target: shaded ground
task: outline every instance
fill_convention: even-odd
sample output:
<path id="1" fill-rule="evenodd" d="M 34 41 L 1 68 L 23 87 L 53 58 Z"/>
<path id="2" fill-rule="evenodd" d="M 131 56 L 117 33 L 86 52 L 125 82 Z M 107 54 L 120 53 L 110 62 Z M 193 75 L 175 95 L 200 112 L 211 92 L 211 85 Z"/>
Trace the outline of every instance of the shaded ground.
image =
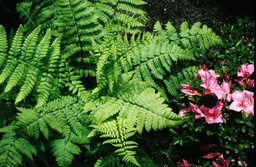
<path id="1" fill-rule="evenodd" d="M 236 16 L 245 16 L 245 15 L 253 17 L 255 13 L 255 4 L 253 0 L 234 1 L 228 0 L 147 0 L 148 4 L 142 8 L 148 13 L 148 19 L 147 30 L 152 30 L 153 24 L 158 20 L 164 24 L 169 20 L 176 28 L 179 27 L 182 22 L 187 21 L 191 25 L 199 20 L 202 24 L 206 24 L 209 27 L 213 29 L 215 32 L 219 30 L 219 27 L 225 23 L 230 22 L 234 20 Z"/>

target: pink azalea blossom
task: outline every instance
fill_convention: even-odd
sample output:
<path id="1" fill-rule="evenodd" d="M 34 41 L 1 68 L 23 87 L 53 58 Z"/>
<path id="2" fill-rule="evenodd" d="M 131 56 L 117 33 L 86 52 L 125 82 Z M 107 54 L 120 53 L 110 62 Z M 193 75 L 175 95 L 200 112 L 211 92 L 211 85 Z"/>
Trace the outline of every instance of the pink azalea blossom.
<path id="1" fill-rule="evenodd" d="M 209 124 L 218 123 L 222 123 L 223 121 L 223 120 L 222 116 L 221 111 L 223 107 L 223 103 L 219 101 L 218 101 L 215 106 L 212 107 L 214 108 L 208 108 L 203 105 L 199 108 L 194 104 L 192 103 L 191 102 L 188 108 L 186 108 L 182 109 L 179 113 L 180 116 L 184 116 L 184 113 L 187 112 L 193 112 L 195 115 L 195 119 L 205 118 L 205 121 Z"/>
<path id="2" fill-rule="evenodd" d="M 190 107 L 186 108 L 185 108 L 179 111 L 178 115 L 181 116 L 185 116 L 184 113 L 186 112 L 190 112 Z"/>
<path id="3" fill-rule="evenodd" d="M 248 64 L 243 64 L 239 70 L 238 69 L 237 75 L 238 77 L 242 77 L 247 78 L 251 76 L 253 74 L 254 70 L 254 65 L 252 64 L 246 65 Z"/>
<path id="4" fill-rule="evenodd" d="M 246 81 L 247 89 L 252 90 L 254 87 L 254 79 L 247 79 Z"/>
<path id="5" fill-rule="evenodd" d="M 222 116 L 221 111 L 223 107 L 223 103 L 219 101 L 218 101 L 214 107 L 212 108 L 203 107 L 205 106 L 203 104 L 200 108 L 200 109 L 203 113 L 206 121 L 208 124 L 217 123 L 222 123 L 223 121 L 223 120 Z"/>
<path id="6" fill-rule="evenodd" d="M 185 84 L 181 84 L 182 87 L 181 92 L 182 92 L 189 95 L 196 95 L 200 96 L 201 94 L 196 91 L 198 90 L 194 90 L 189 86 L 191 85 Z"/>
<path id="7" fill-rule="evenodd" d="M 254 116 L 254 93 L 246 90 L 241 91 L 243 92 L 237 91 L 235 91 L 235 92 L 231 94 L 231 99 L 234 101 L 229 105 L 230 109 L 238 112 L 241 111 L 245 111 L 247 116 L 251 115 Z"/>
<path id="8" fill-rule="evenodd" d="M 220 86 L 217 79 L 218 75 L 212 70 L 210 73 L 210 69 L 209 71 L 206 71 L 204 76 L 203 77 L 203 78 L 201 77 L 202 82 L 200 86 L 204 88 L 205 88 L 205 90 L 204 94 L 214 93 L 217 97 L 219 99 L 226 99 L 227 95 L 230 92 L 231 82 L 232 81 L 226 82 L 223 80 L 223 81 L 221 85 Z M 201 73 L 200 76 L 202 76 Z"/>
<path id="9" fill-rule="evenodd" d="M 190 107 L 191 111 L 195 114 L 195 119 L 199 119 L 205 117 L 205 115 L 203 113 L 195 104 L 191 103 L 190 102 Z"/>
<path id="10" fill-rule="evenodd" d="M 219 162 L 220 160 L 221 165 L 213 161 L 212 162 L 213 166 L 216 167 L 229 167 L 230 160 L 225 160 L 223 156 L 223 155 L 222 153 L 219 157 Z"/>
<path id="11" fill-rule="evenodd" d="M 221 163 L 222 167 L 229 167 L 230 160 L 225 160 L 223 156 L 223 154 L 219 156 L 219 159 Z"/>
<path id="12" fill-rule="evenodd" d="M 209 153 L 203 156 L 203 158 L 207 159 L 211 159 L 217 156 L 220 156 L 222 154 L 218 153 Z"/>
<path id="13" fill-rule="evenodd" d="M 224 79 L 221 85 L 221 90 L 223 91 L 219 97 L 221 98 L 219 99 L 227 100 L 227 96 L 229 95 L 231 86 L 232 86 L 231 79 L 229 82 L 225 82 Z M 217 97 L 219 96 L 215 94 Z"/>
<path id="14" fill-rule="evenodd" d="M 213 79 L 217 79 L 220 75 L 215 73 L 215 71 L 213 70 L 206 70 L 202 68 L 200 70 L 199 68 L 197 75 L 196 73 L 196 77 L 199 77 L 202 81 L 203 82 L 207 79 L 212 78 Z"/>
<path id="15" fill-rule="evenodd" d="M 249 79 L 250 76 L 253 75 L 254 71 L 254 65 L 252 64 L 248 64 L 250 65 L 243 64 L 239 70 L 238 69 L 237 76 L 240 77 L 236 80 L 240 85 L 244 86 L 245 82 L 246 84 L 248 89 L 252 89 L 250 88 L 254 87 L 254 81 L 253 79 Z"/>
<path id="16" fill-rule="evenodd" d="M 217 163 L 213 161 L 212 160 L 213 167 L 223 167 Z"/>
<path id="17" fill-rule="evenodd" d="M 191 167 L 191 165 L 184 159 L 182 159 L 182 162 L 177 162 L 177 167 Z"/>

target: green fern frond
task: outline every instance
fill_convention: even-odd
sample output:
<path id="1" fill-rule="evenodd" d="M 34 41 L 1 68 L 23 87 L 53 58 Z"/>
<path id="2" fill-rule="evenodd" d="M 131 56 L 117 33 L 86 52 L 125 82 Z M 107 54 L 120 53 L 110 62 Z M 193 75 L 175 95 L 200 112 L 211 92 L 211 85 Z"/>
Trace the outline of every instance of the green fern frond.
<path id="1" fill-rule="evenodd" d="M 124 84 L 120 83 L 119 87 L 116 88 L 114 96 L 110 97 L 102 97 L 102 101 L 95 102 L 95 105 L 88 104 L 84 106 L 85 111 L 91 111 L 91 115 L 94 123 L 101 123 L 115 116 L 119 115 L 123 118 L 137 119 L 137 124 L 138 132 L 141 134 L 144 128 L 148 131 L 162 129 L 169 126 L 173 126 L 181 122 L 181 117 L 177 116 L 164 102 L 164 98 L 159 93 L 155 93 L 155 90 L 151 88 L 145 88 L 145 86 L 138 86 L 146 84 L 140 81 L 136 80 L 130 83 L 124 82 Z"/>
<path id="2" fill-rule="evenodd" d="M 102 133 L 101 137 L 106 138 L 107 138 L 103 143 L 103 144 L 107 144 L 108 143 L 113 145 L 113 146 L 119 148 L 114 152 L 123 157 L 123 161 L 130 162 L 138 166 L 140 166 L 135 157 L 136 152 L 132 150 L 137 147 L 137 143 L 133 141 L 127 141 L 128 138 L 132 136 L 136 133 L 135 122 L 135 120 L 127 119 L 123 119 L 119 117 L 118 116 L 117 120 L 114 120 L 106 122 L 96 125 L 92 125 L 93 129 L 94 128 L 101 133 Z"/>
<path id="3" fill-rule="evenodd" d="M 116 153 L 110 153 L 106 155 L 107 156 L 101 157 L 99 158 L 94 165 L 94 167 L 115 167 L 117 166 L 120 167 L 118 166 L 122 167 L 126 167 L 130 166 L 134 167 L 135 165 L 132 164 L 127 162 L 122 161 L 119 156 L 116 156 Z"/>
<path id="4" fill-rule="evenodd" d="M 62 34 L 63 38 L 62 39 L 62 43 L 63 47 L 67 47 L 67 51 L 64 52 L 68 54 L 68 52 L 72 46 L 72 50 L 82 51 L 85 52 L 90 45 L 92 39 L 97 40 L 101 36 L 101 32 L 102 26 L 98 22 L 97 17 L 94 13 L 94 9 L 91 3 L 87 1 L 75 0 L 71 1 L 65 0 L 57 0 L 56 3 L 57 12 L 56 19 L 54 22 L 54 26 L 58 29 L 56 33 Z M 72 51 L 72 56 L 74 53 Z"/>
<path id="5" fill-rule="evenodd" d="M 34 90 L 36 91 L 38 96 L 37 107 L 38 107 L 46 103 L 50 99 L 50 95 L 52 95 L 52 98 L 59 96 L 59 79 L 58 71 L 59 73 L 58 64 L 61 59 L 62 59 L 60 55 L 60 38 L 56 38 L 52 43 L 52 37 L 50 28 L 48 29 L 42 38 L 40 37 L 41 27 L 40 25 L 35 29 L 25 38 L 23 36 L 23 29 L 21 25 L 16 33 L 14 37 L 6 59 L 4 63 L 4 68 L 0 72 L 0 83 L 7 81 L 6 86 L 3 92 L 8 92 L 14 89 L 14 87 L 21 87 L 16 98 L 15 103 L 19 103 L 23 100 Z"/>
<path id="6" fill-rule="evenodd" d="M 22 2 L 17 4 L 16 8 L 19 14 L 20 18 L 24 23 L 24 32 L 26 32 L 30 33 L 30 31 L 34 29 L 38 26 L 41 25 L 42 29 L 42 32 L 44 32 L 48 29 L 52 27 L 52 23 L 54 19 L 55 14 L 56 10 L 55 12 L 54 2 L 56 1 L 50 0 L 42 0 L 36 1 L 30 0 L 26 0 Z"/>
<path id="7" fill-rule="evenodd" d="M 200 54 L 198 53 L 202 53 L 204 52 L 211 47 L 219 45 L 222 45 L 222 41 L 220 37 L 215 34 L 212 30 L 205 25 L 204 24 L 201 28 L 201 23 L 199 22 L 194 23 L 190 29 L 187 22 L 183 22 L 181 25 L 180 29 L 180 33 L 179 33 L 181 44 L 183 47 L 194 51 L 197 58 Z"/>
<path id="8" fill-rule="evenodd" d="M 126 32 L 131 33 L 139 32 L 141 27 L 145 26 L 146 20 L 146 12 L 145 12 L 139 7 L 146 4 L 146 2 L 141 0 L 125 0 L 121 1 L 115 0 L 111 1 L 100 0 L 96 0 L 95 3 L 96 13 L 103 24 L 104 25 L 109 25 L 113 27 L 115 27 L 116 31 Z"/>
<path id="9" fill-rule="evenodd" d="M 14 37 L 12 41 L 12 44 L 7 56 L 7 60 L 3 63 L 5 63 L 4 69 L 3 67 L 1 74 L 0 75 L 0 84 L 4 82 L 13 72 L 15 68 L 18 64 L 18 62 L 17 58 L 19 58 L 21 49 L 21 47 L 23 40 L 23 33 L 22 26 L 19 26 L 18 30 L 16 32 Z"/>
<path id="10" fill-rule="evenodd" d="M 33 137 L 38 140 L 41 132 L 47 140 L 51 134 L 50 128 L 55 130 L 63 135 L 68 139 L 73 131 L 77 136 L 82 136 L 84 128 L 83 124 L 84 118 L 82 114 L 81 115 L 82 106 L 77 100 L 77 99 L 72 97 L 66 96 L 68 97 L 62 97 L 61 99 L 57 99 L 48 103 L 44 106 L 36 108 L 28 109 L 22 108 L 18 108 L 20 112 L 17 116 L 19 127 L 23 128 L 28 135 Z"/>
<path id="11" fill-rule="evenodd" d="M 3 26 L 1 24 L 0 27 L 0 70 L 4 64 L 6 60 L 7 55 L 7 51 L 8 45 L 6 32 Z"/>
<path id="12" fill-rule="evenodd" d="M 56 155 L 56 160 L 59 167 L 66 167 L 70 166 L 74 158 L 74 155 L 79 155 L 81 151 L 79 147 L 73 143 L 64 139 L 59 139 L 52 142 L 51 141 L 52 152 L 55 157 Z"/>
<path id="13" fill-rule="evenodd" d="M 185 68 L 180 72 L 174 75 L 170 75 L 169 78 L 168 78 L 164 80 L 164 84 L 166 85 L 167 89 L 170 94 L 170 95 L 174 96 L 178 96 L 182 87 L 181 86 L 182 83 L 189 83 L 192 79 L 193 81 L 194 76 L 196 73 L 198 69 L 196 66 L 191 66 L 186 68 Z"/>
<path id="14" fill-rule="evenodd" d="M 11 133 L 6 133 L 0 141 L 0 166 L 3 167 L 14 167 L 22 165 L 23 162 L 25 157 L 31 160 L 33 160 L 33 156 L 37 154 L 37 151 L 34 146 L 32 146 L 30 142 L 26 139 L 21 137 L 17 137 L 15 133 L 13 132 L 9 132 Z"/>

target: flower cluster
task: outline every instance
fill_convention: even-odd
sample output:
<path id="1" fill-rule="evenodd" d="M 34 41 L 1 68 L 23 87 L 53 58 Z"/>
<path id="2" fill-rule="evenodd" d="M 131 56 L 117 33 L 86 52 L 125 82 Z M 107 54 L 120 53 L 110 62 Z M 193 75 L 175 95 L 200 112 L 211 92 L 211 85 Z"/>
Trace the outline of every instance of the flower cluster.
<path id="1" fill-rule="evenodd" d="M 203 158 L 208 159 L 212 159 L 216 157 L 217 157 L 218 163 L 214 161 L 212 161 L 212 163 L 213 167 L 229 167 L 230 161 L 231 160 L 228 160 L 224 159 L 224 158 L 223 154 L 219 153 L 209 153 L 205 155 L 204 154 Z M 183 158 L 182 162 L 177 162 L 177 167 L 190 167 L 195 166 L 191 164 L 186 160 L 184 159 Z M 248 167 L 246 162 L 244 161 L 242 162 L 240 162 L 239 166 L 246 167 Z"/>
<path id="2" fill-rule="evenodd" d="M 182 109 L 179 113 L 180 116 L 184 116 L 186 113 L 190 112 L 194 113 L 196 119 L 205 118 L 205 120 L 208 124 L 219 123 L 223 122 L 222 110 L 228 103 L 228 109 L 238 112 L 244 111 L 247 117 L 251 115 L 254 116 L 254 93 L 250 90 L 254 90 L 254 80 L 252 76 L 254 75 L 254 65 L 252 64 L 247 65 L 243 64 L 237 72 L 237 79 L 233 82 L 236 82 L 242 89 L 239 90 L 238 87 L 232 87 L 232 81 L 227 73 L 223 73 L 225 74 L 221 82 L 220 79 L 220 75 L 216 74 L 214 70 L 207 70 L 205 66 L 200 67 L 197 74 L 196 73 L 195 78 L 201 80 L 200 89 L 191 88 L 191 86 L 187 84 L 181 84 L 182 88 L 180 91 L 190 96 L 196 97 L 188 104 L 190 105 L 186 108 Z M 233 90 L 231 92 L 231 86 Z M 201 100 L 196 100 L 199 98 Z"/>

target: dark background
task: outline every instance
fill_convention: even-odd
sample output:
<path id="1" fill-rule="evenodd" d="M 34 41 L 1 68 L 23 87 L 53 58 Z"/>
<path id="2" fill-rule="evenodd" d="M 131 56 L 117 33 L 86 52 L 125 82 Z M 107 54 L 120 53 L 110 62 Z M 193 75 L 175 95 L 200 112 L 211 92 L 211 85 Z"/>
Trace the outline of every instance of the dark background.
<path id="1" fill-rule="evenodd" d="M 152 30 L 154 24 L 158 19 L 163 24 L 169 21 L 177 28 L 182 22 L 187 21 L 191 24 L 195 22 L 199 21 L 211 28 L 217 31 L 219 26 L 224 23 L 231 22 L 238 16 L 239 17 L 247 16 L 254 17 L 255 15 L 255 4 L 254 0 L 192 0 L 145 0 L 148 4 L 143 7 L 142 8 L 147 12 L 148 22 L 146 26 L 146 30 Z M 21 24 L 17 11 L 16 13 L 16 3 L 22 2 L 22 0 L 0 0 L 0 24 L 4 26 L 7 32 L 11 27 L 15 29 Z"/>

